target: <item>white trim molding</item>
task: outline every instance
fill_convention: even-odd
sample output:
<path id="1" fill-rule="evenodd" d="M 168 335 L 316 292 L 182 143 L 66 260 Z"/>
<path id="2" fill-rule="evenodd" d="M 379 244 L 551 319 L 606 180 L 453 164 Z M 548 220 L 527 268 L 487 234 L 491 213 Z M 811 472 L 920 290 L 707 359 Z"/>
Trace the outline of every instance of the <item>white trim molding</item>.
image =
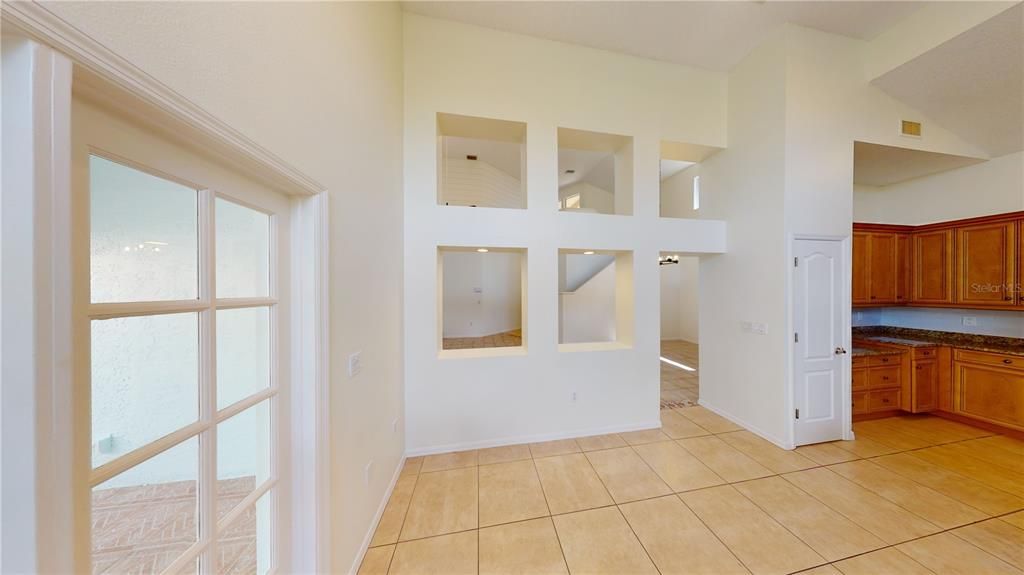
<path id="1" fill-rule="evenodd" d="M 73 571 L 73 516 L 82 510 L 73 508 L 71 486 L 75 472 L 69 443 L 55 440 L 72 435 L 72 335 L 70 141 L 71 62 L 57 52 L 26 39 L 5 35 L 3 42 L 3 161 L 0 238 L 3 270 L 0 303 L 0 356 L 2 360 L 0 423 L 2 484 L 0 533 L 3 551 L 0 573 L 68 573 Z"/>
<path id="2" fill-rule="evenodd" d="M 291 450 L 293 476 L 292 489 L 292 551 L 293 563 L 287 571 L 299 573 L 321 573 L 330 571 L 330 489 L 329 416 L 330 398 L 329 375 L 330 371 L 329 342 L 328 193 L 324 192 L 311 197 L 298 197 L 292 199 L 292 292 L 294 300 L 292 347 L 294 354 L 292 365 L 292 420 L 294 428 Z"/>
<path id="3" fill-rule="evenodd" d="M 290 194 L 314 195 L 325 190 L 324 186 L 295 167 L 211 114 L 94 39 L 52 13 L 43 3 L 32 1 L 18 1 L 0 3 L 0 13 L 6 25 L 12 25 L 23 34 L 68 56 L 75 65 L 118 88 L 144 105 L 160 111 L 174 126 L 174 131 L 187 130 L 190 139 L 198 137 L 202 147 L 210 151 L 222 152 L 229 158 L 233 158 L 238 167 Z M 149 117 L 141 109 L 136 116 Z M 119 108 L 127 103 L 118 99 Z"/>

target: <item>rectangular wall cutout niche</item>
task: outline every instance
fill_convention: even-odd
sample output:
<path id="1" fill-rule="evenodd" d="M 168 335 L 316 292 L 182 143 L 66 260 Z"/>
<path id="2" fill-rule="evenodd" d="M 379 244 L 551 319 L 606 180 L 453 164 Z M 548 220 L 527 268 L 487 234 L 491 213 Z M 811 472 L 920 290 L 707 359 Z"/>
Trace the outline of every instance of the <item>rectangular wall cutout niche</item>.
<path id="1" fill-rule="evenodd" d="M 702 162 L 723 148 L 682 142 L 662 141 L 660 147 L 660 217 L 700 219 L 700 204 L 706 184 L 701 179 Z"/>
<path id="2" fill-rule="evenodd" d="M 558 128 L 558 203 L 560 211 L 571 212 L 628 215 L 633 214 L 633 137 L 564 128 Z"/>
<path id="3" fill-rule="evenodd" d="M 525 209 L 527 204 L 525 146 L 526 124 L 520 122 L 438 113 L 437 120 L 438 201 L 439 205 Z"/>
<path id="4" fill-rule="evenodd" d="M 633 342 L 634 311 L 633 266 L 633 253 L 629 251 L 610 251 L 579 249 L 560 249 L 559 254 L 559 297 L 558 338 L 560 351 L 585 351 L 631 347 Z"/>
<path id="5" fill-rule="evenodd" d="M 439 350 L 442 357 L 477 357 L 526 353 L 526 272 L 527 258 L 525 248 L 478 247 L 438 247 L 438 336 Z"/>

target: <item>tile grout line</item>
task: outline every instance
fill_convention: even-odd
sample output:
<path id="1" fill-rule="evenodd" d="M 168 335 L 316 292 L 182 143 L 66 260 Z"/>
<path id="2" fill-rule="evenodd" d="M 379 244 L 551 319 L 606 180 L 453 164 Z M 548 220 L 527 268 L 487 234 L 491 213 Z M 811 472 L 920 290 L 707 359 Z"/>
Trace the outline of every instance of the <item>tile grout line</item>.
<path id="1" fill-rule="evenodd" d="M 565 557 L 565 552 L 560 539 L 557 528 L 553 520 L 554 516 L 552 513 L 544 486 L 539 474 L 536 464 L 536 460 L 532 458 L 530 460 L 533 467 L 535 476 L 541 488 L 541 492 L 548 512 L 547 518 L 555 535 L 557 544 L 559 548 L 560 554 L 567 573 L 569 572 L 567 560 Z"/>

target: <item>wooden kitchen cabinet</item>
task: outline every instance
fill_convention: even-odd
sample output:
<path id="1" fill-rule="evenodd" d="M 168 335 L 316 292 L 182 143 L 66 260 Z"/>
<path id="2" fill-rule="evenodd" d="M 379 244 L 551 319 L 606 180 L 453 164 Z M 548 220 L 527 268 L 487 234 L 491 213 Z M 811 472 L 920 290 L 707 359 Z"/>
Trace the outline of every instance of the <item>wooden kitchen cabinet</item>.
<path id="1" fill-rule="evenodd" d="M 912 236 L 908 233 L 898 233 L 896 236 L 896 302 L 902 304 L 909 302 L 911 300 L 912 288 L 912 261 L 913 257 Z"/>
<path id="2" fill-rule="evenodd" d="M 938 362 L 933 359 L 930 360 L 913 360 L 911 376 L 911 385 L 910 412 L 917 413 L 932 411 L 938 408 L 939 393 L 938 389 L 939 379 Z"/>
<path id="3" fill-rule="evenodd" d="M 1012 221 L 956 227 L 957 275 L 956 303 L 974 306 L 1011 307 L 1016 305 L 1015 285 L 1017 280 L 1017 223 Z"/>
<path id="4" fill-rule="evenodd" d="M 917 304 L 948 304 L 953 302 L 954 293 L 954 235 L 952 229 L 943 229 L 912 234 L 912 285 L 911 302 Z"/>
<path id="5" fill-rule="evenodd" d="M 1017 264 L 1017 282 L 1015 286 L 1017 301 L 1017 306 L 1024 309 L 1024 219 L 1017 221 L 1017 237 L 1018 241 L 1017 254 L 1018 259 Z"/>
<path id="6" fill-rule="evenodd" d="M 902 354 L 858 357 L 853 358 L 851 387 L 852 413 L 857 415 L 898 410 L 901 406 Z"/>
<path id="7" fill-rule="evenodd" d="M 868 233 L 854 232 L 852 242 L 852 303 L 856 305 L 870 304 L 869 274 L 868 259 Z"/>
<path id="8" fill-rule="evenodd" d="M 873 305 L 897 303 L 897 278 L 898 274 L 897 247 L 897 235 L 892 232 L 853 232 L 853 275 L 852 300 L 855 305 Z"/>
<path id="9" fill-rule="evenodd" d="M 1024 431 L 1024 358 L 1017 356 L 957 350 L 954 357 L 953 368 L 953 412 L 963 416 Z"/>

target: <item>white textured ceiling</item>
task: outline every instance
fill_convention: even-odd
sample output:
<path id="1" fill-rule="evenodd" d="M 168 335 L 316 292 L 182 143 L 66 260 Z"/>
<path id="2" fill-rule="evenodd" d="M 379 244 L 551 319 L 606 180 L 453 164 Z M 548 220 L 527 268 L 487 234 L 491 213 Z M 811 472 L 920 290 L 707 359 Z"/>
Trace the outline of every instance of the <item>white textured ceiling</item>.
<path id="1" fill-rule="evenodd" d="M 403 2 L 404 11 L 473 24 L 506 31 L 719 71 L 729 70 L 780 25 L 789 22 L 831 33 L 868 40 L 920 7 L 922 3 L 895 1 L 740 2 L 558 2 L 518 2 L 512 1 L 450 2 Z"/>
<path id="2" fill-rule="evenodd" d="M 857 141 L 854 145 L 854 183 L 859 185 L 884 186 L 932 174 L 982 162 L 982 159 L 861 142 Z"/>
<path id="3" fill-rule="evenodd" d="M 940 125 L 995 156 L 1018 151 L 1024 148 L 1024 18 L 1024 7 L 1019 4 L 879 77 L 873 83 L 892 96 L 915 108 Z"/>

